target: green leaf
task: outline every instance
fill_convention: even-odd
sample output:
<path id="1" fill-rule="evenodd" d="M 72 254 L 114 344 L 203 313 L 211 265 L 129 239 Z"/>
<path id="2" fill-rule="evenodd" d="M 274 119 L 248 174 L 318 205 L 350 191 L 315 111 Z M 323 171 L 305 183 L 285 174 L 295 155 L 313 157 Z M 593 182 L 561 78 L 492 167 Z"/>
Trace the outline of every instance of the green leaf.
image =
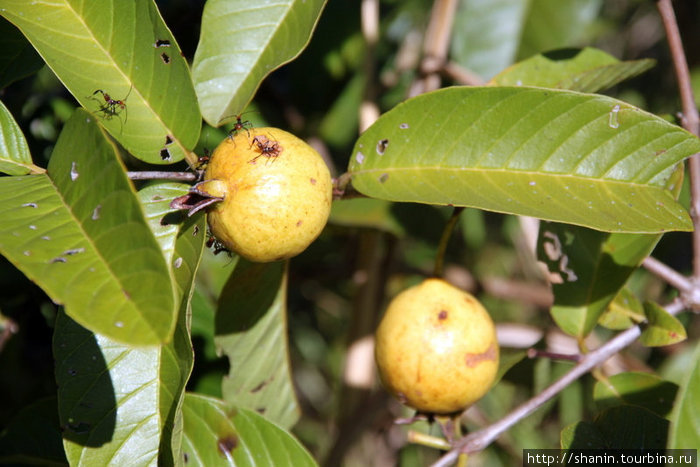
<path id="1" fill-rule="evenodd" d="M 623 288 L 609 305 L 600 317 L 598 323 L 606 328 L 616 330 L 623 330 L 632 326 L 645 320 L 643 305 L 632 291 L 627 288 Z"/>
<path id="2" fill-rule="evenodd" d="M 98 3 L 73 0 L 50 0 L 39 2 L 30 2 L 23 0 L 0 0 L 0 13 L 20 29 L 81 105 L 95 114 L 111 135 L 135 156 L 149 163 L 161 164 L 179 161 L 195 146 L 199 135 L 201 119 L 187 63 L 152 0 L 142 1 L 103 0 Z M 102 90 L 114 101 L 122 101 L 125 106 L 115 104 L 110 107 L 105 99 L 97 90 Z M 169 41 L 169 46 L 157 47 L 158 41 Z"/>
<path id="3" fill-rule="evenodd" d="M 146 347 L 133 347 L 119 343 L 99 334 L 93 334 L 60 313 L 55 327 L 54 352 L 57 361 L 56 376 L 59 388 L 59 409 L 64 431 L 64 446 L 72 465 L 118 464 L 123 465 L 149 464 L 182 465 L 181 446 L 183 424 L 181 408 L 184 400 L 184 390 L 192 368 L 193 352 L 189 337 L 189 300 L 204 241 L 204 220 L 202 216 L 186 219 L 168 207 L 173 197 L 187 193 L 186 185 L 171 183 L 150 185 L 138 193 L 146 205 L 147 216 L 167 257 L 171 260 L 172 270 L 181 298 L 177 324 L 173 338 L 167 345 Z"/>
<path id="4" fill-rule="evenodd" d="M 481 76 L 488 79 L 511 64 L 516 56 L 527 13 L 528 2 L 520 0 L 472 0 L 460 2 L 454 20 L 450 54 L 451 58 L 464 67 Z"/>
<path id="5" fill-rule="evenodd" d="M 563 2 L 553 2 L 549 0 L 530 0 L 527 20 L 522 32 L 521 41 L 518 57 L 525 58 L 538 53 L 549 50 L 575 46 L 582 42 L 598 15 L 603 0 L 571 0 Z"/>
<path id="6" fill-rule="evenodd" d="M 546 264 L 549 270 L 557 279 L 553 284 L 554 301 L 550 312 L 557 325 L 565 332 L 576 337 L 584 337 L 589 334 L 610 303 L 612 302 L 633 272 L 654 247 L 659 239 L 657 235 L 612 234 L 570 225 L 553 223 L 542 223 L 538 243 L 538 259 Z"/>
<path id="7" fill-rule="evenodd" d="M 685 449 L 700 446 L 700 342 L 696 342 L 695 346 L 694 357 L 692 360 L 692 367 L 688 368 L 686 375 L 680 386 L 680 389 L 674 404 L 674 409 L 671 415 L 671 427 L 669 431 L 668 446 L 669 449 Z"/>
<path id="8" fill-rule="evenodd" d="M 219 298 L 216 320 L 215 341 L 219 354 L 225 354 L 229 359 L 230 371 L 222 384 L 223 397 L 229 406 L 245 407 L 258 412 L 283 427 L 288 428 L 295 424 L 300 414 L 294 391 L 289 364 L 286 319 L 286 291 L 287 275 L 285 262 L 252 263 L 241 258 Z"/>
<path id="9" fill-rule="evenodd" d="M 197 94 L 204 118 L 211 126 L 218 126 L 225 119 L 240 113 L 252 98 L 263 79 L 273 70 L 295 58 L 307 44 L 326 0 L 295 0 L 284 3 L 268 1 L 252 3 L 246 0 L 209 0 L 205 5 L 202 20 L 201 34 L 193 65 L 193 77 Z"/>
<path id="10" fill-rule="evenodd" d="M 0 100 L 0 171 L 12 175 L 26 175 L 33 171 L 38 171 L 39 167 L 34 166 L 24 135 L 9 111 Z"/>
<path id="11" fill-rule="evenodd" d="M 15 81 L 19 80 L 36 72 L 43 67 L 44 62 L 23 36 L 20 31 L 5 19 L 0 18 L 0 89 L 4 88 Z"/>
<path id="12" fill-rule="evenodd" d="M 186 217 L 183 212 L 170 208 L 170 204 L 173 199 L 189 192 L 190 186 L 182 183 L 163 182 L 150 185 L 139 191 L 139 198 L 144 206 L 147 219 L 171 268 L 180 301 L 180 307 L 177 324 L 172 341 L 159 350 L 161 391 L 159 396 L 161 407 L 168 411 L 163 426 L 163 437 L 161 443 L 160 462 L 170 466 L 174 461 L 181 462 L 182 418 L 181 406 L 183 402 L 185 388 L 193 367 L 194 357 L 190 336 L 191 322 L 191 301 L 194 290 L 194 282 L 200 261 L 206 236 L 206 228 L 204 215 Z"/>
<path id="13" fill-rule="evenodd" d="M 87 328 L 117 341 L 139 345 L 159 344 L 171 338 L 175 323 L 176 311 L 172 282 L 164 257 L 144 218 L 142 210 L 113 146 L 108 143 L 92 117 L 79 109 L 67 123 L 58 140 L 48 167 L 48 174 L 0 178 L 0 215 L 4 220 L 0 230 L 0 252 L 46 292 L 54 301 L 65 305 L 67 314 Z"/>
<path id="14" fill-rule="evenodd" d="M 618 406 L 605 410 L 597 415 L 593 423 L 585 422 L 579 422 L 568 426 L 562 431 L 560 440 L 562 449 L 664 449 L 669 424 L 667 420 L 645 409 L 633 406 Z"/>
<path id="15" fill-rule="evenodd" d="M 670 314 L 660 306 L 652 302 L 644 302 L 644 310 L 648 323 L 643 330 L 639 340 L 643 345 L 651 347 L 670 345 L 685 340 L 687 337 L 686 331 L 681 322 L 674 316 Z"/>
<path id="16" fill-rule="evenodd" d="M 553 51 L 533 56 L 517 64 L 494 77 L 491 83 L 502 86 L 534 86 L 564 89 L 592 93 L 607 89 L 621 82 L 636 76 L 653 67 L 656 61 L 651 59 L 645 59 L 621 62 L 614 57 L 598 49 L 588 47 L 583 49 L 566 49 Z"/>
<path id="17" fill-rule="evenodd" d="M 625 372 L 611 376 L 606 380 L 598 380 L 594 387 L 593 397 L 596 403 L 601 410 L 611 407 L 622 405 L 636 405 L 647 409 L 662 417 L 666 416 L 671 411 L 678 388 L 676 384 L 665 380 L 653 374 L 637 372 Z"/>
<path id="18" fill-rule="evenodd" d="M 349 165 L 353 186 L 367 196 L 396 201 L 465 206 L 580 225 L 606 231 L 647 233 L 691 229 L 690 217 L 664 186 L 678 162 L 700 150 L 700 140 L 689 133 L 661 119 L 622 102 L 602 96 L 536 88 L 510 87 L 454 87 L 427 93 L 404 102 L 380 117 L 357 141 Z"/>
<path id="19" fill-rule="evenodd" d="M 245 409 L 227 409 L 223 402 L 209 397 L 187 393 L 183 407 L 185 428 L 184 434 L 183 453 L 187 466 L 204 466 L 208 467 L 223 466 L 253 467 L 258 466 L 289 466 L 300 467 L 317 465 L 311 456 L 294 437 L 256 413 Z"/>
<path id="20" fill-rule="evenodd" d="M 64 466 L 68 465 L 61 442 L 61 432 L 59 428 L 59 423 L 56 397 L 49 397 L 38 401 L 20 410 L 4 428 L 0 434 L 0 465 L 20 465 Z"/>

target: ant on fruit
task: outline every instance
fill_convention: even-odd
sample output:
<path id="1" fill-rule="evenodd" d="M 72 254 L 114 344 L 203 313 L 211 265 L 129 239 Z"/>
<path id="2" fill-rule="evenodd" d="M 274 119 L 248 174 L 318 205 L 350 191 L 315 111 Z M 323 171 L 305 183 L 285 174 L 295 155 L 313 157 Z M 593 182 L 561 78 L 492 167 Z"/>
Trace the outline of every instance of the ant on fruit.
<path id="1" fill-rule="evenodd" d="M 130 88 L 126 96 L 122 99 L 114 99 L 106 92 L 100 89 L 94 91 L 90 98 L 99 102 L 100 104 L 98 111 L 102 112 L 104 120 L 110 120 L 115 116 L 119 116 L 123 110 L 125 113 L 124 123 L 126 123 L 128 116 L 126 101 L 131 93 L 132 88 Z M 101 102 L 96 96 L 98 93 L 102 95 L 104 102 Z"/>
<path id="2" fill-rule="evenodd" d="M 277 141 L 272 141 L 263 135 L 259 135 L 254 137 L 252 141 L 251 146 L 256 145 L 258 150 L 260 151 L 260 154 L 248 162 L 253 163 L 260 157 L 264 155 L 268 158 L 276 158 L 279 156 L 283 149 Z"/>

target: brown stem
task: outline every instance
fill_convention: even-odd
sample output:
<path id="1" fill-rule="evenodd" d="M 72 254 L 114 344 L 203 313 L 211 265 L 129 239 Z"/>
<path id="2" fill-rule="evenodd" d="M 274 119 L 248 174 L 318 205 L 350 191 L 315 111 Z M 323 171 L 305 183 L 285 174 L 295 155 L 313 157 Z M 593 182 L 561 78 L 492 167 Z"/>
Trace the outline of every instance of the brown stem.
<path id="1" fill-rule="evenodd" d="M 128 178 L 132 180 L 144 180 L 163 179 L 170 180 L 189 181 L 193 182 L 199 180 L 199 174 L 192 172 L 182 172 L 160 171 L 129 171 L 127 174 Z"/>
<path id="2" fill-rule="evenodd" d="M 682 121 L 683 127 L 695 135 L 700 137 L 700 118 L 696 107 L 690 80 L 690 76 L 681 38 L 671 0 L 658 0 L 657 5 L 666 33 L 681 98 L 683 116 Z M 690 213 L 694 224 L 693 241 L 693 276 L 700 279 L 700 154 L 695 154 L 689 158 L 691 197 L 691 206 Z"/>
<path id="3" fill-rule="evenodd" d="M 646 257 L 642 264 L 645 268 L 659 277 L 672 286 L 683 292 L 689 292 L 693 287 L 691 282 L 689 279 L 663 263 L 652 257 Z"/>

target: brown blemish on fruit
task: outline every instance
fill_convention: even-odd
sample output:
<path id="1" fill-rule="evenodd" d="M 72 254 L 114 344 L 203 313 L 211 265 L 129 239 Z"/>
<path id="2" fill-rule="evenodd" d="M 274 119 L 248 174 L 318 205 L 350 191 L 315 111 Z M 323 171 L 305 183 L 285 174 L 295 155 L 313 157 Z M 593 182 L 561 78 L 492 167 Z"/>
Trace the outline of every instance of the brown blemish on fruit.
<path id="1" fill-rule="evenodd" d="M 302 219 L 301 221 L 300 219 L 296 224 L 297 227 L 300 227 L 303 223 Z"/>
<path id="2" fill-rule="evenodd" d="M 218 439 L 217 442 L 217 446 L 220 452 L 225 455 L 230 454 L 238 445 L 238 440 L 235 435 L 231 434 Z"/>
<path id="3" fill-rule="evenodd" d="M 438 315 L 438 319 L 441 321 L 446 319 L 448 316 L 448 311 L 446 310 L 441 310 Z"/>
<path id="4" fill-rule="evenodd" d="M 310 178 L 310 182 L 313 186 L 314 185 L 317 183 L 317 180 L 314 178 Z"/>
<path id="5" fill-rule="evenodd" d="M 466 353 L 465 357 L 465 361 L 466 365 L 470 368 L 476 367 L 478 365 L 482 362 L 496 359 L 497 351 L 495 345 L 492 343 L 487 350 L 481 353 Z"/>

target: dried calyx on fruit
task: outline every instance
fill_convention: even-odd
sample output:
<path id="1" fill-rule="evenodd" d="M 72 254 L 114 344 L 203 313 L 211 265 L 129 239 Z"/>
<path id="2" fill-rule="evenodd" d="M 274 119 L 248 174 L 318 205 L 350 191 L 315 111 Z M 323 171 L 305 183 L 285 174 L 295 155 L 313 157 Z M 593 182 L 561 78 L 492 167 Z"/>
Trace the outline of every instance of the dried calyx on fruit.
<path id="1" fill-rule="evenodd" d="M 190 215 L 206 207 L 210 229 L 220 244 L 251 261 L 264 262 L 282 260 L 299 254 L 320 234 L 328 219 L 332 197 L 332 185 L 329 170 L 318 152 L 296 136 L 276 128 L 245 128 L 245 131 L 237 131 L 221 143 L 212 154 L 206 168 L 203 181 L 192 187 L 189 194 L 174 200 L 170 206 L 179 209 L 188 209 Z"/>

